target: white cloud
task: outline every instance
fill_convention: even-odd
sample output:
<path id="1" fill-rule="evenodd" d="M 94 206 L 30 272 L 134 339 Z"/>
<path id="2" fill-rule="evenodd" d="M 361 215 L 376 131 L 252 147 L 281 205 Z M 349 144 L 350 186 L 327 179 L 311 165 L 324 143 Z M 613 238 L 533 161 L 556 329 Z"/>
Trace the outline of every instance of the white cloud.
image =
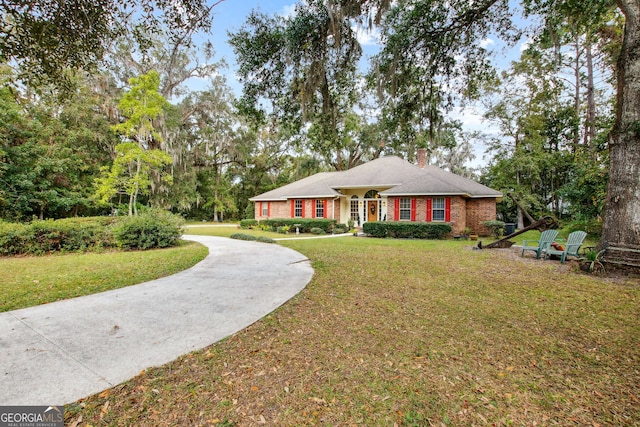
<path id="1" fill-rule="evenodd" d="M 360 26 L 353 26 L 352 29 L 356 34 L 357 39 L 359 43 L 363 46 L 378 46 L 380 43 L 380 31 L 377 29 L 370 30 L 363 28 Z"/>
<path id="2" fill-rule="evenodd" d="M 487 39 L 483 39 L 480 43 L 480 47 L 485 48 L 485 49 L 490 46 L 493 45 L 495 45 L 495 41 L 494 40 L 490 38 L 485 38 Z"/>
<path id="3" fill-rule="evenodd" d="M 286 18 L 292 17 L 295 13 L 296 3 L 291 4 L 283 6 L 278 14 L 279 15 Z"/>

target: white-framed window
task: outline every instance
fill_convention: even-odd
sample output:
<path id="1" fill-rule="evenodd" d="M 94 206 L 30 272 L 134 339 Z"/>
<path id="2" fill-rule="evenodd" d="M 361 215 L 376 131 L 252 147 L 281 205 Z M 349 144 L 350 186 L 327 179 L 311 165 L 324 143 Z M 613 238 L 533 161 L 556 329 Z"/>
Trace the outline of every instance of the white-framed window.
<path id="1" fill-rule="evenodd" d="M 359 196 L 353 195 L 350 201 L 350 217 L 357 225 L 359 222 L 359 208 L 358 197 Z"/>
<path id="2" fill-rule="evenodd" d="M 432 221 L 445 221 L 445 198 L 432 198 Z"/>
<path id="3" fill-rule="evenodd" d="M 262 205 L 262 217 L 268 217 L 269 215 L 269 202 L 264 202 L 260 205 Z"/>
<path id="4" fill-rule="evenodd" d="M 411 220 L 411 198 L 401 198 L 400 200 L 399 211 L 399 220 Z"/>
<path id="5" fill-rule="evenodd" d="M 324 218 L 324 200 L 316 200 L 315 203 L 315 218 Z"/>
<path id="6" fill-rule="evenodd" d="M 302 217 L 303 215 L 303 200 L 299 199 L 296 199 L 294 202 L 294 217 Z"/>

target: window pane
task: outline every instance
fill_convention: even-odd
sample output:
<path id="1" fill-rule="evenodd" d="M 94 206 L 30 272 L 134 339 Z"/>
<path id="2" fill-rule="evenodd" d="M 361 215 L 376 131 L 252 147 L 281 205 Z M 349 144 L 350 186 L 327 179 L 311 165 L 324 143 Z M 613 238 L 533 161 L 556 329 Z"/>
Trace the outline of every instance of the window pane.
<path id="1" fill-rule="evenodd" d="M 433 201 L 433 209 L 440 209 L 444 210 L 445 206 L 445 199 L 443 198 L 434 198 Z"/>
<path id="2" fill-rule="evenodd" d="M 400 220 L 411 220 L 411 199 L 409 198 L 401 198 L 400 201 Z"/>
<path id="3" fill-rule="evenodd" d="M 296 217 L 302 217 L 302 205 L 303 201 L 301 200 L 295 200 L 295 204 L 294 215 Z"/>
<path id="4" fill-rule="evenodd" d="M 434 198 L 432 204 L 433 202 L 432 209 L 432 221 L 445 221 L 445 198 Z"/>
<path id="5" fill-rule="evenodd" d="M 316 218 L 323 218 L 324 216 L 324 201 L 320 200 L 316 200 L 316 207 L 315 205 L 316 213 Z"/>
<path id="6" fill-rule="evenodd" d="M 353 221 L 356 222 L 358 221 L 358 200 L 354 200 L 352 199 L 350 203 L 350 216 Z"/>

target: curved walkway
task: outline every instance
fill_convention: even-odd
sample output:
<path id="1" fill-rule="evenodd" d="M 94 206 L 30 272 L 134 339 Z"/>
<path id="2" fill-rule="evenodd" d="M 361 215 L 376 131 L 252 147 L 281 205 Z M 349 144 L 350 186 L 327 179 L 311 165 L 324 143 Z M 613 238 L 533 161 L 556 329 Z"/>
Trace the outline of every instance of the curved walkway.
<path id="1" fill-rule="evenodd" d="M 313 270 L 308 260 L 301 254 L 278 245 L 242 241 L 216 237 L 189 235 L 184 238 L 202 243 L 209 248 L 209 255 L 194 267 L 171 276 L 125 288 L 24 309 L 0 313 L 0 405 L 63 405 L 104 390 L 129 379 L 148 367 L 162 365 L 184 354 L 205 347 L 239 331 L 263 317 L 301 291 L 312 278 Z"/>

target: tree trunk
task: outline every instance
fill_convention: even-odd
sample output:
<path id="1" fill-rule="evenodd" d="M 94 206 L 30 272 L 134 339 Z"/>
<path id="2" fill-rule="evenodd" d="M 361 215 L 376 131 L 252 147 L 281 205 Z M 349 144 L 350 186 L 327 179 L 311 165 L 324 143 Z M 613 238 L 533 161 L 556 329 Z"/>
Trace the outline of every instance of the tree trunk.
<path id="1" fill-rule="evenodd" d="M 618 0 L 617 4 L 626 18 L 623 42 L 617 66 L 617 93 L 616 120 L 609 143 L 610 167 L 602 238 L 598 246 L 602 247 L 607 244 L 623 244 L 640 245 L 640 26 L 640 0 Z"/>
<path id="2" fill-rule="evenodd" d="M 524 221 L 524 217 L 522 209 L 521 210 L 518 206 L 517 211 L 517 227 L 518 229 L 522 229 L 525 228 Z"/>
<path id="3" fill-rule="evenodd" d="M 595 122 L 596 116 L 595 93 L 594 72 L 592 46 L 592 39 L 591 34 L 587 31 L 585 49 L 586 47 L 587 79 L 587 114 L 586 118 L 584 139 L 585 145 L 589 150 L 591 155 L 595 157 L 594 149 L 592 145 L 595 135 Z"/>
<path id="4" fill-rule="evenodd" d="M 580 43 L 580 36 L 576 34 L 575 41 L 575 55 L 574 74 L 575 82 L 574 105 L 575 111 L 578 112 L 580 111 L 581 101 L 581 89 L 582 85 L 581 79 L 580 58 L 581 54 Z M 573 140 L 573 153 L 577 152 L 578 148 L 579 140 L 579 132 L 575 132 Z"/>

